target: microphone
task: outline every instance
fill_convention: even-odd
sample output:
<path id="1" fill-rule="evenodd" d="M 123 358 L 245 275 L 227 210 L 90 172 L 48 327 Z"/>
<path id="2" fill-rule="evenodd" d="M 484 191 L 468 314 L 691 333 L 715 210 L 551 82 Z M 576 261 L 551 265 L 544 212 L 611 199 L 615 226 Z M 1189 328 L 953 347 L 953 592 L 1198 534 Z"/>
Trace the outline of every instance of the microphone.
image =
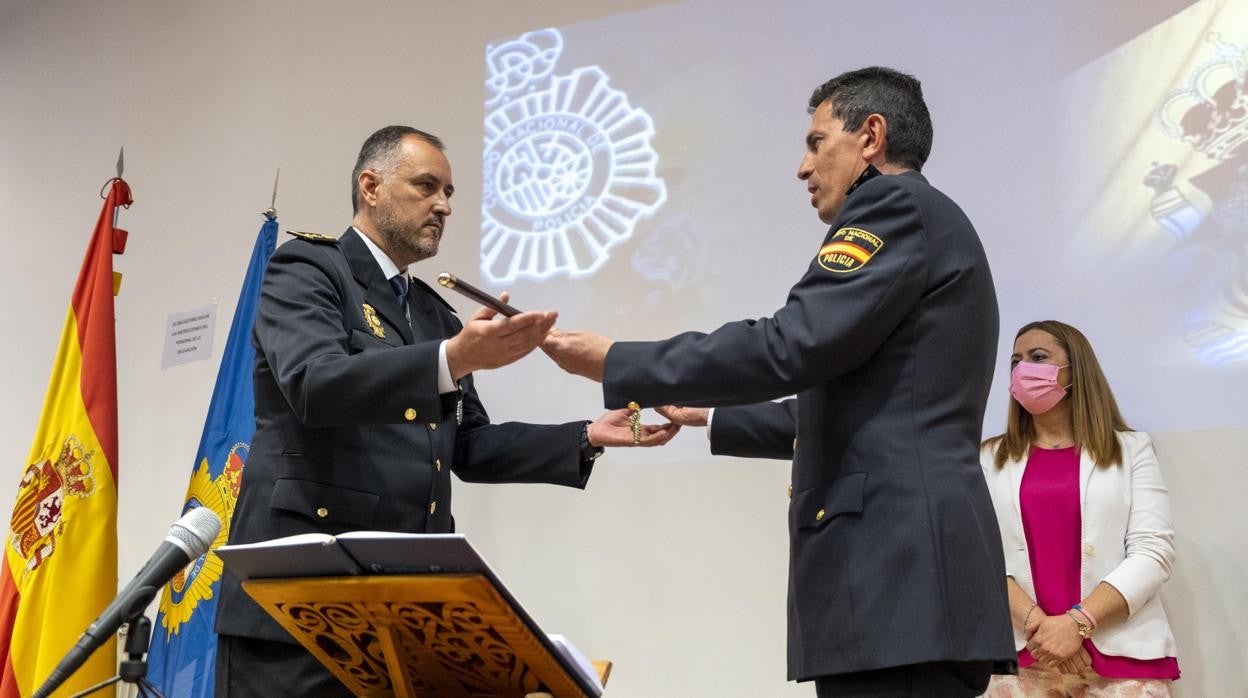
<path id="1" fill-rule="evenodd" d="M 34 698 L 46 698 L 78 669 L 120 626 L 143 612 L 162 586 L 190 562 L 206 552 L 220 531 L 221 521 L 214 511 L 205 507 L 197 507 L 188 512 L 175 522 L 158 548 L 136 575 L 121 591 L 97 619 L 87 627 L 78 640 L 39 689 L 34 694 Z"/>

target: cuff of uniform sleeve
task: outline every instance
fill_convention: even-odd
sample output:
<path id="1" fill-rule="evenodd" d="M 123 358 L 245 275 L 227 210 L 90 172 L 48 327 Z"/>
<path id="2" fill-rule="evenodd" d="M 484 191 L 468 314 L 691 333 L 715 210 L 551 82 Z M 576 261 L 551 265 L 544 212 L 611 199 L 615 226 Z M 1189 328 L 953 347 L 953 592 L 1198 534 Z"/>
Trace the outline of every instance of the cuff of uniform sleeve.
<path id="1" fill-rule="evenodd" d="M 603 454 L 606 450 L 602 447 L 597 447 L 592 445 L 589 439 L 588 432 L 588 427 L 592 422 L 585 421 L 582 427 L 580 441 L 580 448 L 581 458 L 583 463 L 591 463 Z"/>
<path id="2" fill-rule="evenodd" d="M 711 431 L 715 408 L 709 408 L 707 416 L 706 435 L 709 442 L 711 439 Z"/>
<path id="3" fill-rule="evenodd" d="M 449 368 L 449 363 L 447 357 L 447 344 L 448 340 L 444 340 L 439 344 L 438 361 L 438 390 L 439 394 L 445 394 L 458 391 L 459 387 L 452 378 Z"/>

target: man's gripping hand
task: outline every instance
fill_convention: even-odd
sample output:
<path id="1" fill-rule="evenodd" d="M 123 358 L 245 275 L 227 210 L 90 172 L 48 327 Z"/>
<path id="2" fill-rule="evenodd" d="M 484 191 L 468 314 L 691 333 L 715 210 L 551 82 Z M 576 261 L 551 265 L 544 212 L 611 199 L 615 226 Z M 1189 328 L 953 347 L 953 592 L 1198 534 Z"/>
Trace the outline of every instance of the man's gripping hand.
<path id="1" fill-rule="evenodd" d="M 550 333 L 541 345 L 544 352 L 561 368 L 569 373 L 585 377 L 602 383 L 604 372 L 606 354 L 614 342 L 605 336 L 587 332 L 568 332 L 556 330 Z"/>
<path id="2" fill-rule="evenodd" d="M 654 410 L 667 419 L 672 423 L 681 426 L 695 426 L 702 427 L 707 426 L 710 412 L 709 408 L 675 406 L 668 405 L 664 406 L 656 406 Z"/>

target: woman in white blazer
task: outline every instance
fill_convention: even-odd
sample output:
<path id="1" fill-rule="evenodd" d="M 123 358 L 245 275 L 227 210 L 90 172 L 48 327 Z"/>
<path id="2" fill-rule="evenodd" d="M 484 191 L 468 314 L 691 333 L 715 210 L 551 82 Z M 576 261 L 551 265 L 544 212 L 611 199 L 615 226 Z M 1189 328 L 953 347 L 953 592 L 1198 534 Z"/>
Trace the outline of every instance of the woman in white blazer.
<path id="1" fill-rule="evenodd" d="M 983 442 L 981 461 L 997 515 L 1003 543 L 1010 605 L 1020 663 L 1019 676 L 995 676 L 985 696 L 1168 696 L 1179 673 L 1174 639 L 1159 596 L 1160 587 L 1172 574 L 1174 554 L 1168 495 L 1149 436 L 1128 429 L 1088 340 L 1078 329 L 1055 320 L 1028 323 L 1017 332 L 1011 363 L 1011 397 L 1006 432 Z"/>

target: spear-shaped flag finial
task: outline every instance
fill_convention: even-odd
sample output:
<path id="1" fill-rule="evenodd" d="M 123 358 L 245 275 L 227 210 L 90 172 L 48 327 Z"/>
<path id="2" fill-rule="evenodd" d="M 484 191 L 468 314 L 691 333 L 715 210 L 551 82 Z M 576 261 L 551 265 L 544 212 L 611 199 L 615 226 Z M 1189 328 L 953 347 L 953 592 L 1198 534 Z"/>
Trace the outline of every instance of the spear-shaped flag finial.
<path id="1" fill-rule="evenodd" d="M 269 220 L 275 220 L 277 213 L 275 206 L 278 189 L 278 184 L 280 177 L 280 166 L 276 171 L 273 188 L 270 207 L 261 213 Z"/>

